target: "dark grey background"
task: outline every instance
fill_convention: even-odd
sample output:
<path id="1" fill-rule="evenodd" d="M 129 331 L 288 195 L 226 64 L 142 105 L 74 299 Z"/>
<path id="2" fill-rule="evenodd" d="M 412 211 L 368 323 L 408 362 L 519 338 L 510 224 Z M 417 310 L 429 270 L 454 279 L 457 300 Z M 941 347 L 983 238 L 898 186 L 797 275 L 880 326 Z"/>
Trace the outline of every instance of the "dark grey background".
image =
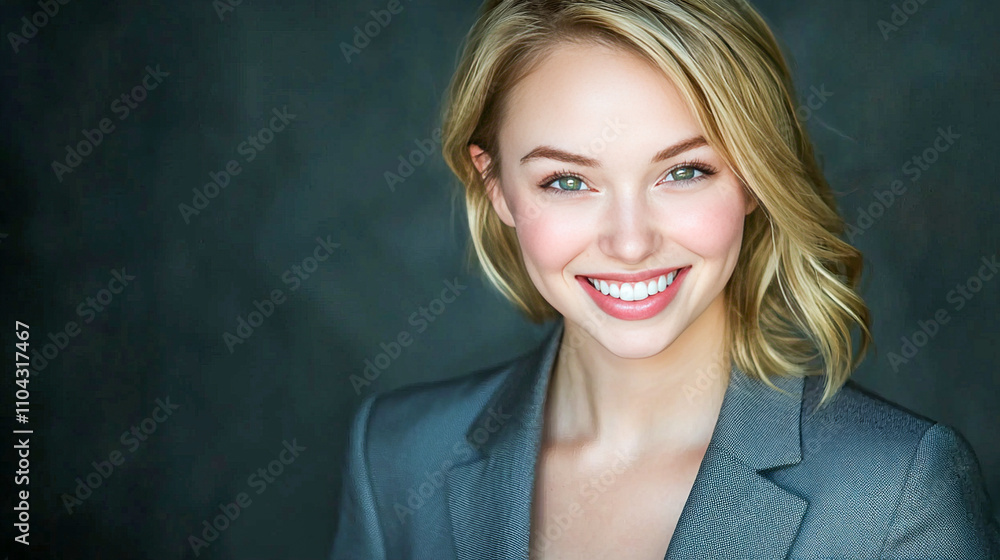
<path id="1" fill-rule="evenodd" d="M 34 555 L 67 558 L 193 558 L 187 538 L 244 491 L 253 502 L 200 556 L 210 558 L 323 558 L 334 534 L 347 422 L 361 398 L 374 391 L 462 374 L 530 350 L 548 328 L 524 321 L 465 265 L 466 230 L 463 206 L 452 199 L 453 180 L 437 152 L 392 192 L 383 177 L 433 131 L 460 40 L 473 21 L 478 3 L 453 0 L 409 2 L 349 64 L 340 50 L 386 1 L 242 3 L 220 17 L 211 1 L 125 6 L 71 0 L 16 52 L 8 40 L 40 7 L 34 2 L 3 2 L 2 192 L 0 250 L 4 283 L 4 431 L 13 408 L 13 320 L 29 323 L 35 350 L 72 320 L 82 331 L 31 377 L 31 542 Z M 855 240 L 868 259 L 864 294 L 872 307 L 879 353 L 868 358 L 855 378 L 894 401 L 960 429 L 978 453 L 992 495 L 1000 497 L 997 318 L 999 283 L 992 279 L 959 311 L 948 300 L 949 291 L 968 280 L 998 248 L 997 183 L 998 4 L 929 0 L 885 38 L 878 25 L 894 13 L 890 1 L 790 2 L 756 2 L 789 53 L 804 104 L 813 86 L 834 94 L 809 114 L 809 127 L 849 224 L 897 179 L 908 187 Z M 241 162 L 242 172 L 188 224 L 177 209 L 231 159 Z M 107 116 L 116 127 L 74 171 L 57 180 L 51 164 Z M 231 354 L 222 337 L 275 288 L 288 298 Z M 416 338 L 371 386 L 356 392 L 350 381 L 402 330 Z M 893 369 L 887 355 L 943 307 L 951 320 L 907 363 Z M 421 334 L 407 319 L 455 277 L 469 287 Z M 283 106 L 296 118 L 250 163 L 237 147 Z M 116 449 L 125 461 L 69 514 L 62 499 Z M 179 407 L 132 453 L 119 438 L 167 397 Z M 140 84 L 148 64 L 170 74 L 122 121 L 111 107 L 116 98 Z M 312 254 L 318 236 L 340 245 L 294 293 L 282 273 Z M 121 267 L 136 278 L 86 325 L 76 308 L 98 293 Z M 306 449 L 259 495 L 247 477 L 273 460 L 293 438 Z M 903 165 L 933 145 L 941 126 L 961 136 L 916 182 Z M 4 501 L 4 542 L 14 558 L 27 556 L 22 546 L 11 544 L 10 501 Z M 5 443 L 3 465 L 13 465 L 13 450 Z"/>

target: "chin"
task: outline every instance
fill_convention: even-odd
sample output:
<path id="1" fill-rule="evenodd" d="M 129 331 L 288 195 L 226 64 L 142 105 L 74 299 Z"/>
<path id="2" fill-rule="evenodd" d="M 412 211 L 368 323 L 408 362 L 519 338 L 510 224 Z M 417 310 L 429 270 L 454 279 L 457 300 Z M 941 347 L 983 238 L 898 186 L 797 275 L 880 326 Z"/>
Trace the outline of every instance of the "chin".
<path id="1" fill-rule="evenodd" d="M 572 317 L 566 316 L 567 323 L 574 323 L 574 329 L 580 329 L 587 333 L 579 336 L 585 336 L 584 344 L 600 345 L 608 352 L 622 359 L 643 359 L 653 357 L 665 351 L 681 335 L 672 328 L 662 326 L 658 328 L 645 322 L 641 327 L 638 323 L 615 320 L 609 317 L 598 326 L 591 320 L 579 321 Z M 569 345 L 574 346 L 581 344 L 581 340 L 569 340 Z"/>
<path id="2" fill-rule="evenodd" d="M 644 359 L 653 357 L 660 354 L 667 349 L 674 339 L 666 340 L 659 337 L 653 337 L 649 340 L 612 340 L 603 344 L 608 351 L 620 358 L 627 359 Z"/>

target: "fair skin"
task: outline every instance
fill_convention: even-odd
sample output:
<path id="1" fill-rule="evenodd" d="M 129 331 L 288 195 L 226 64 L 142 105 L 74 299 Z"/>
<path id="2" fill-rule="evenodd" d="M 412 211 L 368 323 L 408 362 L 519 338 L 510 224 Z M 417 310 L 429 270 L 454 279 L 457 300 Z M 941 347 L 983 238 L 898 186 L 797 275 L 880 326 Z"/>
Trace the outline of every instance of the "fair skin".
<path id="1" fill-rule="evenodd" d="M 729 361 L 725 355 L 726 307 L 723 291 L 737 263 L 745 217 L 756 207 L 725 160 L 703 140 L 704 132 L 674 85 L 662 73 L 630 53 L 595 45 L 565 44 L 556 47 L 539 66 L 512 89 L 498 139 L 501 161 L 499 179 L 488 186 L 495 211 L 504 223 L 515 228 L 528 273 L 541 294 L 565 319 L 565 330 L 546 402 L 542 447 L 538 460 L 532 517 L 531 558 L 663 558 L 714 429 L 728 381 Z M 624 286 L 635 287 L 643 282 L 643 301 L 622 302 Z M 481 173 L 491 156 L 473 144 L 469 152 Z M 672 288 L 663 289 L 657 278 L 670 270 L 679 271 Z M 646 278 L 661 295 L 645 297 Z M 605 295 L 600 282 L 621 287 Z"/>

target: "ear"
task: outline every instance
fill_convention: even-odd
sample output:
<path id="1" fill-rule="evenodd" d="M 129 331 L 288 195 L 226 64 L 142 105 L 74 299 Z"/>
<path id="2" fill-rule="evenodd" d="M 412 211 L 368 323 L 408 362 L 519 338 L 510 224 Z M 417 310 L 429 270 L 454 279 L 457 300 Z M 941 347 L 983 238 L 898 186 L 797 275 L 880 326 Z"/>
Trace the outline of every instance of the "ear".
<path id="1" fill-rule="evenodd" d="M 484 178 L 487 194 L 491 201 L 494 209 L 501 221 L 508 226 L 514 227 L 514 220 L 501 187 L 496 179 L 485 180 L 485 172 L 491 161 L 489 154 L 477 145 L 471 144 L 469 147 L 471 157 L 474 164 L 480 175 Z"/>
<path id="2" fill-rule="evenodd" d="M 756 195 L 744 184 L 743 184 L 744 194 L 746 201 L 745 215 L 748 215 L 758 208 L 759 204 L 758 204 Z"/>

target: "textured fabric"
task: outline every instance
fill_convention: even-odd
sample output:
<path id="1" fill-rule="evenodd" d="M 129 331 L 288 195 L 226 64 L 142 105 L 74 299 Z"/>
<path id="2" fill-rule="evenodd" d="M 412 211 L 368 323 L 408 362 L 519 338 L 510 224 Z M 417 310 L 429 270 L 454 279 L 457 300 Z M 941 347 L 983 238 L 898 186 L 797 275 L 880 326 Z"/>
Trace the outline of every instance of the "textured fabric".
<path id="1" fill-rule="evenodd" d="M 715 430 L 664 559 L 879 559 L 1000 560 L 1000 536 L 977 460 L 967 441 L 954 430 L 897 406 L 848 382 L 831 403 L 817 410 L 823 387 L 823 378 L 775 378 L 780 393 L 733 367 Z M 561 321 L 539 349 L 518 359 L 451 380 L 411 386 L 366 398 L 354 420 L 344 478 L 344 492 L 331 559 L 336 560 L 475 560 L 528 558 L 530 510 L 546 391 L 562 333 Z"/>

